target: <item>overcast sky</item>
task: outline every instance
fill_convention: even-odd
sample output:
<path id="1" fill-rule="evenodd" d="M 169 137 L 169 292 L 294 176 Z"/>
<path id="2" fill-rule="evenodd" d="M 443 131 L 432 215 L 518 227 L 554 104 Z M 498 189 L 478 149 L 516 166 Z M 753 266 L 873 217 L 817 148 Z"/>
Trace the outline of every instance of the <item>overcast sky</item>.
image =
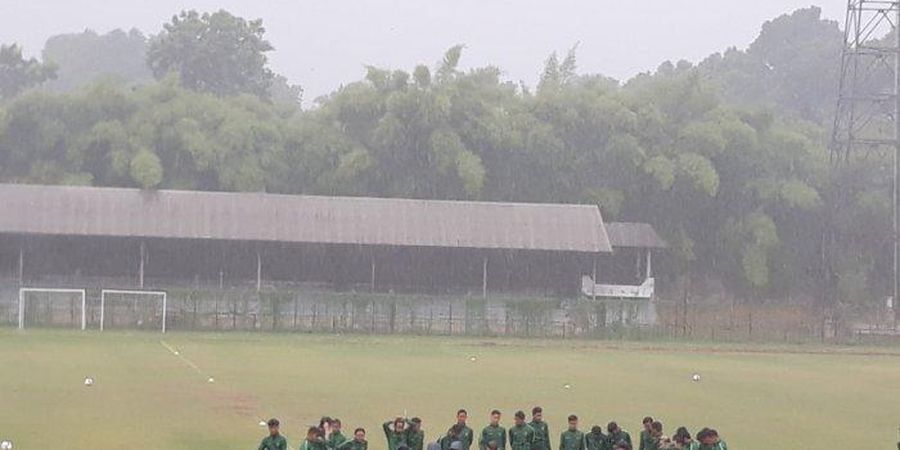
<path id="1" fill-rule="evenodd" d="M 262 18 L 267 29 L 267 37 L 277 50 L 269 54 L 272 68 L 305 88 L 307 100 L 329 92 L 346 82 L 359 79 L 364 73 L 364 64 L 409 69 L 422 62 L 434 65 L 448 47 L 459 43 L 466 45 L 461 66 L 470 67 L 492 64 L 499 66 L 508 79 L 534 84 L 545 58 L 554 50 L 563 53 L 578 41 L 578 70 L 583 73 L 601 73 L 621 79 L 655 68 L 663 61 L 683 59 L 694 61 L 731 46 L 746 47 L 755 37 L 764 21 L 811 4 L 809 0 L 346 0 L 0 0 L 0 43 L 17 42 L 25 46 L 26 54 L 37 55 L 49 35 L 93 29 L 101 34 L 115 28 L 137 28 L 148 34 L 156 33 L 173 14 L 183 9 L 210 11 L 222 8 L 246 18 Z M 846 0 L 816 0 L 826 18 L 842 21 Z"/>

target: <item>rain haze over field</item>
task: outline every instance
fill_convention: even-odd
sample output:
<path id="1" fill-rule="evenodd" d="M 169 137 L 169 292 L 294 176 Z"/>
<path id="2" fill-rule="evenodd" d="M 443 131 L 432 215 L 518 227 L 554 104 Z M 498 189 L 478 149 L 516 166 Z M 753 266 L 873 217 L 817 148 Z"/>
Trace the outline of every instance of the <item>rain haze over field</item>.
<path id="1" fill-rule="evenodd" d="M 213 11 L 221 8 L 246 18 L 263 18 L 269 40 L 276 49 L 270 56 L 273 69 L 304 88 L 306 103 L 362 76 L 365 64 L 407 69 L 422 62 L 434 63 L 445 49 L 460 43 L 467 46 L 463 67 L 499 66 L 508 79 L 535 84 L 544 60 L 552 51 L 564 51 L 579 42 L 579 68 L 586 73 L 600 73 L 623 81 L 640 72 L 653 70 L 663 61 L 685 59 L 695 62 L 729 47 L 745 48 L 756 36 L 763 22 L 779 15 L 811 4 L 810 0 L 715 0 L 653 0 L 631 1 L 593 0 L 521 0 L 461 0 L 263 1 L 206 0 L 194 1 L 106 1 L 102 0 L 28 1 L 3 0 L 0 4 L 0 42 L 22 44 L 27 54 L 38 55 L 47 38 L 55 34 L 79 32 L 89 28 L 101 34 L 116 28 L 137 28 L 145 34 L 155 34 L 174 13 L 183 9 Z M 817 1 L 826 19 L 843 20 L 845 1 Z"/>
<path id="2" fill-rule="evenodd" d="M 141 448 L 175 450 L 423 450 L 440 439 L 442 450 L 488 450 L 476 440 L 497 407 L 514 450 L 551 450 L 561 433 L 561 450 L 633 450 L 693 449 L 732 449 L 894 448 L 900 415 L 900 182 L 900 0 L 482 0 L 0 0 L 0 450 Z M 367 441 L 342 442 L 358 426 L 368 430 Z M 513 415 L 521 409 L 531 423 L 513 428 Z M 493 426 L 486 441 L 507 434 Z M 327 417 L 343 419 L 342 434 Z"/>

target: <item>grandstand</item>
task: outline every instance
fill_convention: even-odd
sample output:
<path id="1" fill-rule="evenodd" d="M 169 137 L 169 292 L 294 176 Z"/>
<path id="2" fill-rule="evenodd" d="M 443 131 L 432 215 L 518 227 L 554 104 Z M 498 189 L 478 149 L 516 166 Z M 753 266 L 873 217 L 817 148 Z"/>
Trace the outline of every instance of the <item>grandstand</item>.
<path id="1" fill-rule="evenodd" d="M 329 291 L 396 295 L 402 293 L 433 296 L 558 298 L 599 297 L 584 290 L 584 277 L 603 280 L 605 272 L 638 286 L 650 278 L 650 251 L 665 245 L 648 225 L 614 224 L 609 235 L 598 206 L 281 195 L 258 193 L 236 193 L 2 184 L 0 190 L 4 212 L 0 217 L 0 296 L 15 298 L 19 287 L 151 290 L 194 289 L 237 289 L 248 294 L 301 288 Z M 620 244 L 613 255 L 612 237 Z M 98 320 L 89 313 L 89 323 Z"/>

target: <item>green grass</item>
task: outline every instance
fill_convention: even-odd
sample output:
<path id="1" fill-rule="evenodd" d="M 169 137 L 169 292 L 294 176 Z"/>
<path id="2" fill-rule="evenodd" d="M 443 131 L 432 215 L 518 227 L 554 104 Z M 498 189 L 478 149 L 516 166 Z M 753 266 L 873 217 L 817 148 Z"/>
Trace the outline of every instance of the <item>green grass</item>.
<path id="1" fill-rule="evenodd" d="M 896 349 L 730 346 L 440 338 L 301 335 L 115 333 L 0 330 L 0 438 L 12 439 L 20 450 L 56 448 L 97 450 L 131 448 L 154 449 L 254 449 L 264 432 L 258 420 L 278 416 L 294 449 L 301 436 L 301 429 L 325 414 L 342 418 L 346 427 L 365 426 L 370 432 L 370 449 L 385 448 L 379 423 L 405 411 L 424 419 L 428 440 L 451 424 L 457 408 L 470 409 L 470 426 L 479 431 L 490 408 L 502 408 L 508 425 L 515 410 L 542 404 L 550 423 L 554 445 L 566 414 L 578 413 L 585 427 L 615 419 L 636 436 L 641 416 L 649 414 L 662 420 L 668 433 L 681 424 L 695 431 L 704 426 L 715 426 L 733 449 L 864 448 L 894 448 L 900 423 L 900 351 Z M 161 338 L 199 368 L 199 372 L 161 345 Z M 96 377 L 96 385 L 87 389 L 82 382 L 85 376 Z M 694 371 L 703 374 L 703 382 L 693 384 L 689 378 Z"/>

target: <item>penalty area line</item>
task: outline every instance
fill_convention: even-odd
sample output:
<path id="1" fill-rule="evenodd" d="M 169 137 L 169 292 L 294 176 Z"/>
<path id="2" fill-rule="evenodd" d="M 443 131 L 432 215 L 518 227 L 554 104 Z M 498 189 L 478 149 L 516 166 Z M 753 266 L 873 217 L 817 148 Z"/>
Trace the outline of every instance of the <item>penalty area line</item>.
<path id="1" fill-rule="evenodd" d="M 199 375 L 206 377 L 203 371 L 193 362 L 189 359 L 182 355 L 181 352 L 176 349 L 166 342 L 160 339 L 159 343 L 174 356 L 178 358 L 189 367 Z M 208 377 L 208 383 L 213 383 L 214 379 L 212 377 Z M 295 450 L 289 444 L 286 450 Z M 264 422 L 264 419 L 260 419 L 261 426 Z M 254 416 L 260 416 L 259 412 Z"/>
<path id="2" fill-rule="evenodd" d="M 165 348 L 173 355 L 177 357 L 192 369 L 198 374 L 202 376 L 204 375 L 203 371 L 194 363 L 182 355 L 174 348 L 164 341 L 160 340 L 160 344 Z"/>

